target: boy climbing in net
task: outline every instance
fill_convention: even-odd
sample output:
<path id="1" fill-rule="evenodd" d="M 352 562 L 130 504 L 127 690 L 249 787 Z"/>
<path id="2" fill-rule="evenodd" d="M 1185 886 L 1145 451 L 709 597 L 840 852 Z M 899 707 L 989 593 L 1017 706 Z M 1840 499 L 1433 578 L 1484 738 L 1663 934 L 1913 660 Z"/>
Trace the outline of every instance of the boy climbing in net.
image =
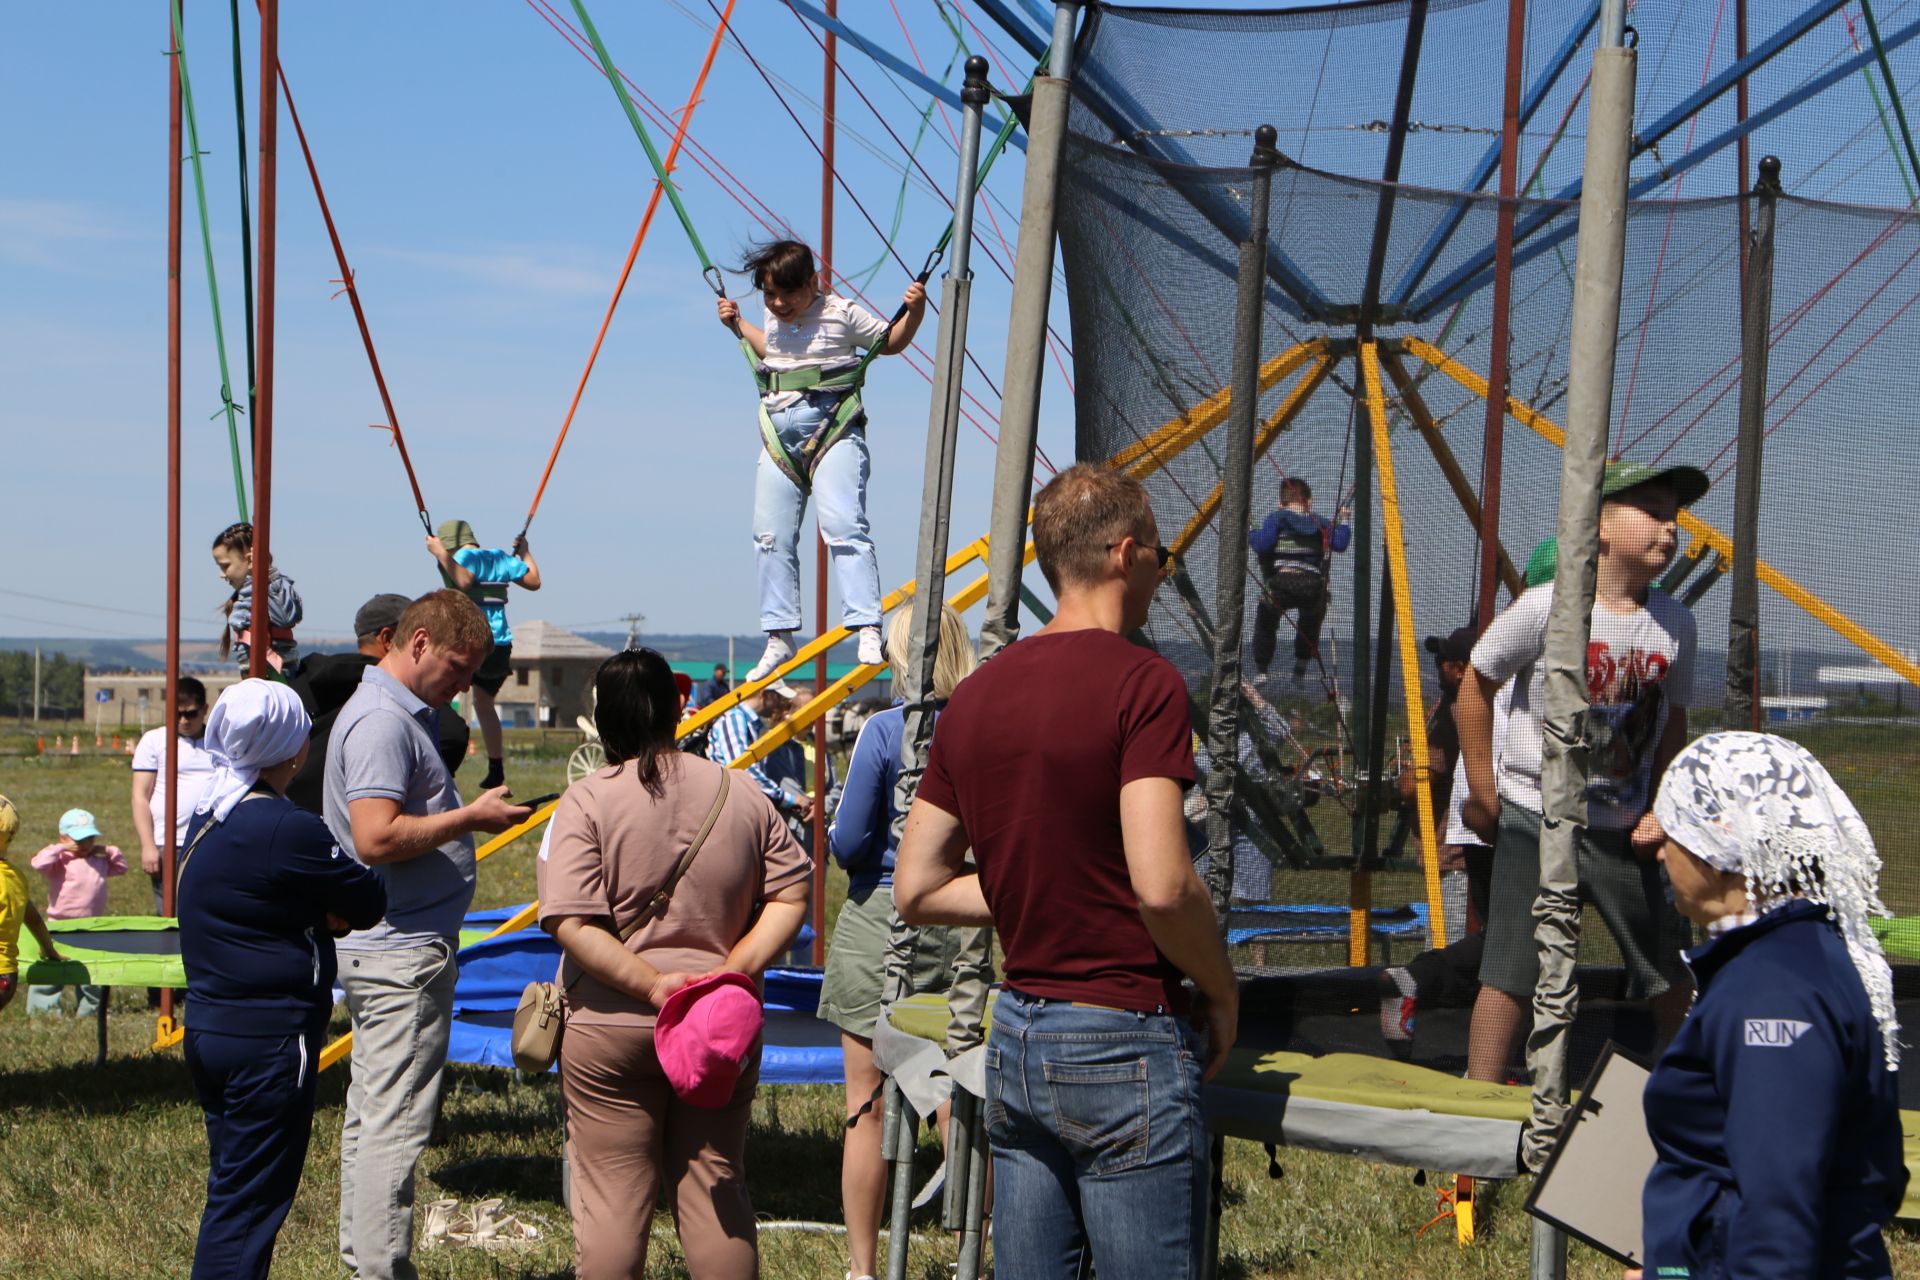
<path id="1" fill-rule="evenodd" d="M 758 568 L 761 628 L 769 635 L 766 651 L 744 678 L 748 683 L 770 675 L 795 652 L 791 634 L 801 625 L 798 537 L 809 493 L 818 498 L 820 528 L 832 559 L 842 598 L 842 624 L 857 635 L 860 663 L 883 663 L 880 577 L 866 509 L 866 488 L 870 467 L 860 387 L 866 365 L 876 354 L 897 354 L 908 347 L 924 316 L 927 293 L 917 280 L 904 292 L 902 313 L 890 324 L 861 306 L 819 287 L 814 255 L 807 245 L 787 239 L 754 247 L 740 266 L 764 297 L 763 328 L 745 322 L 733 300 L 720 298 L 717 315 L 756 356 L 763 449 L 756 472 L 753 525 Z"/>
<path id="2" fill-rule="evenodd" d="M 1293 476 L 1282 481 L 1279 507 L 1249 535 L 1249 544 L 1259 563 L 1263 585 L 1255 616 L 1252 653 L 1260 678 L 1264 679 L 1275 651 L 1280 615 L 1292 609 L 1296 614 L 1293 684 L 1296 689 L 1302 685 L 1308 664 L 1318 654 L 1321 631 L 1328 605 L 1328 576 L 1331 554 L 1345 551 L 1352 535 L 1345 508 L 1337 512 L 1337 524 L 1312 514 L 1312 491 L 1306 480 Z"/>
<path id="3" fill-rule="evenodd" d="M 226 527 L 212 542 L 212 558 L 232 592 L 223 609 L 226 618 L 221 647 L 222 656 L 232 655 L 243 675 L 249 673 L 253 599 L 253 526 L 244 520 Z M 276 672 L 292 666 L 299 652 L 293 630 L 303 620 L 303 603 L 292 581 L 269 563 L 267 589 L 270 654 L 267 662 Z"/>
<path id="4" fill-rule="evenodd" d="M 503 734 L 495 699 L 510 674 L 513 636 L 506 617 L 506 601 L 510 584 L 533 592 L 541 588 L 541 575 L 524 535 L 517 536 L 511 549 L 482 548 L 469 522 L 455 519 L 442 522 L 436 535 L 428 535 L 425 545 L 439 565 L 445 585 L 461 591 L 479 605 L 489 624 L 493 646 L 472 679 L 475 709 L 490 763 L 480 788 L 485 791 L 505 784 Z"/>

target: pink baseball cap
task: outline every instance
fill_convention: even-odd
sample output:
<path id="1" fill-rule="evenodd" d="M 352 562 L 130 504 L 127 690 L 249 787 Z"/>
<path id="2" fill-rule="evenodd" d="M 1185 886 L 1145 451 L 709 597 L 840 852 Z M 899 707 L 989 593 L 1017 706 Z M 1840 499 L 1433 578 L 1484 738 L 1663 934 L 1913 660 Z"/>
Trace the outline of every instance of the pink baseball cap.
<path id="1" fill-rule="evenodd" d="M 726 1105 L 765 1026 L 760 996 L 751 978 L 737 972 L 720 972 L 674 991 L 657 1012 L 654 1047 L 668 1080 L 680 1098 L 691 1105 L 715 1110 Z"/>

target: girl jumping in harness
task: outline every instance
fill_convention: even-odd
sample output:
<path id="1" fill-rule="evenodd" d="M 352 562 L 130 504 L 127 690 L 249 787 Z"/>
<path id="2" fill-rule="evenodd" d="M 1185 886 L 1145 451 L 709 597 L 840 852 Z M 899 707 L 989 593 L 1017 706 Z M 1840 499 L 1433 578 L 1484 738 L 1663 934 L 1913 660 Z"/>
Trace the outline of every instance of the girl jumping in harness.
<path id="1" fill-rule="evenodd" d="M 820 527 L 832 558 L 843 604 L 842 623 L 858 637 L 858 660 L 865 665 L 883 663 L 880 578 L 866 510 L 866 488 L 870 467 L 860 392 L 867 364 L 879 354 L 897 354 L 908 347 L 925 314 L 925 287 L 916 281 L 904 292 L 902 311 L 891 324 L 855 303 L 818 288 L 815 258 L 808 245 L 781 239 L 752 248 L 740 267 L 764 296 L 764 328 L 745 323 L 734 300 L 720 298 L 717 315 L 751 353 L 761 391 L 760 420 L 763 448 L 756 473 L 753 524 L 758 570 L 761 627 L 768 633 L 767 650 L 743 679 L 750 682 L 767 677 L 795 653 L 791 635 L 801 624 L 798 538 L 809 492 L 818 497 Z"/>
<path id="2" fill-rule="evenodd" d="M 1347 550 L 1351 535 L 1346 507 L 1337 511 L 1337 524 L 1312 514 L 1312 493 L 1307 481 L 1296 476 L 1284 479 L 1280 489 L 1280 506 L 1249 534 L 1249 544 L 1260 565 L 1263 587 L 1256 609 L 1252 647 L 1258 674 L 1264 680 L 1274 655 L 1280 618 L 1288 610 L 1296 611 L 1297 625 L 1294 646 L 1293 687 L 1301 688 L 1309 662 L 1317 656 L 1321 631 L 1328 605 L 1328 577 L 1330 555 Z"/>

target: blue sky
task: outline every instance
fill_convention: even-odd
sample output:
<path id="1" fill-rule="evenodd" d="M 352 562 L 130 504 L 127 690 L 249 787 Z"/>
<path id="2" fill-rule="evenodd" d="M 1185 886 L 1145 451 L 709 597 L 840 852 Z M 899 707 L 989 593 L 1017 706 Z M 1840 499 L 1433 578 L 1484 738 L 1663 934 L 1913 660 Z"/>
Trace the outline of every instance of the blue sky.
<path id="1" fill-rule="evenodd" d="M 432 515 L 470 518 L 485 540 L 504 542 L 519 528 L 652 184 L 643 155 L 604 80 L 526 2 L 294 3 L 282 4 L 281 59 L 314 147 Z M 164 601 L 166 10 L 161 3 L 15 7 L 0 49 L 0 112 L 17 125 L 0 207 L 0 387 L 14 491 L 1 521 L 18 555 L 0 601 L 0 635 L 159 635 Z M 678 226 L 663 208 L 634 273 L 531 536 L 548 585 L 518 613 L 577 626 L 644 612 L 647 631 L 752 631 L 756 616 L 748 521 L 757 444 L 752 387 Z M 300 584 L 311 635 L 341 635 L 368 594 L 437 586 L 399 462 L 375 424 L 381 412 L 304 169 L 284 113 L 281 125 L 274 520 L 276 562 Z M 213 636 L 223 592 L 205 547 L 235 514 L 207 295 L 189 183 L 184 274 L 186 479 L 184 632 Z M 819 160 L 751 66 L 730 45 L 715 65 L 691 133 L 805 239 L 819 234 Z M 187 49 L 196 93 L 231 360 L 243 379 L 237 189 L 226 6 L 199 0 L 188 8 Z M 901 360 L 886 360 L 871 378 L 872 516 L 888 588 L 910 577 L 927 412 L 926 383 Z M 613 56 L 644 91 L 672 109 L 684 102 L 713 25 L 703 0 L 594 5 Z M 802 87 L 788 102 L 817 126 L 820 51 L 783 6 L 743 0 L 735 23 L 767 70 Z M 839 162 L 847 181 L 885 227 L 900 189 L 902 154 L 843 81 Z M 682 192 L 712 255 L 726 261 L 765 229 L 689 163 Z M 904 32 L 888 9 L 860 4 L 863 26 L 911 61 L 907 35 L 938 74 L 955 46 L 931 4 L 903 4 Z M 984 532 L 993 458 L 989 440 L 967 424 L 958 452 L 956 537 Z M 976 249 L 975 354 L 996 383 L 1002 373 L 1006 282 Z M 916 173 L 903 207 L 898 249 L 917 267 L 948 215 Z M 850 76 L 909 140 L 925 101 L 855 54 Z M 836 257 L 847 267 L 873 262 L 882 244 L 841 192 Z M 1052 372 L 1041 442 L 1054 458 L 1072 454 L 1069 400 Z M 989 183 L 1011 246 L 1023 160 L 1012 151 Z M 936 115 L 918 154 L 943 188 L 956 170 L 945 119 Z M 894 306 L 908 274 L 889 263 L 871 284 L 877 308 Z M 253 18 L 244 18 L 250 115 L 256 101 Z M 971 369 L 968 386 L 990 407 L 998 400 Z M 1012 260 L 983 220 L 984 245 Z"/>
<path id="2" fill-rule="evenodd" d="M 537 0 L 284 1 L 281 53 L 348 250 L 432 514 L 471 519 L 485 540 L 504 543 L 520 525 L 653 180 L 605 81 L 543 18 Z M 14 482 L 0 528 L 18 554 L 0 594 L 0 635 L 157 636 L 164 596 L 166 7 L 157 0 L 96 5 L 13 6 L 0 50 L 0 109 L 14 126 L 0 197 L 0 420 Z M 517 615 L 607 629 L 637 609 L 651 632 L 752 631 L 756 617 L 748 514 L 757 444 L 751 386 L 679 229 L 663 210 L 636 269 L 532 535 L 548 586 Z M 306 596 L 309 636 L 340 636 L 368 594 L 436 586 L 398 459 L 378 430 L 381 410 L 294 140 L 281 117 L 275 558 Z M 819 234 L 819 160 L 760 77 L 732 45 L 717 61 L 691 135 L 804 239 Z M 187 467 L 184 633 L 212 638 L 224 593 L 205 548 L 235 512 L 190 186 L 184 276 Z M 1335 60 L 1369 73 L 1278 80 L 1258 100 L 1306 162 L 1371 175 L 1390 106 L 1393 59 L 1363 22 L 1328 37 Z M 916 170 L 901 196 L 903 157 L 855 87 L 911 142 L 927 98 L 847 52 L 838 165 L 884 229 L 900 203 L 899 254 L 915 267 L 946 222 L 947 207 Z M 1903 171 L 1857 75 L 1761 133 L 1754 151 L 1786 156 L 1790 193 L 1902 206 Z M 887 587 L 911 576 L 927 412 L 926 382 L 901 360 L 883 361 L 868 386 L 874 460 L 871 511 Z M 1423 73 L 1408 178 L 1440 186 L 1482 152 L 1497 116 L 1498 39 L 1440 42 Z M 239 239 L 226 5 L 192 0 L 188 29 L 231 359 L 242 369 Z M 684 101 L 713 25 L 705 0 L 595 0 L 595 16 L 617 60 L 643 90 L 670 109 Z M 1641 0 L 1643 121 L 1691 90 L 1732 56 L 1724 0 Z M 991 177 L 979 227 L 971 348 L 993 382 L 1003 371 L 1007 283 L 988 255 L 1010 262 L 1024 161 L 1011 151 Z M 735 25 L 805 123 L 818 122 L 819 48 L 778 0 L 740 0 Z M 863 33 L 940 74 L 957 50 L 933 0 L 842 0 Z M 727 261 L 766 229 L 689 160 L 681 170 L 683 195 L 713 255 Z M 1756 78 L 1755 104 L 1765 104 L 1858 48 L 1840 14 Z M 955 486 L 955 539 L 985 530 L 993 446 L 971 422 L 962 426 Z M 1040 445 L 1063 464 L 1073 453 L 1072 396 L 1049 358 Z M 853 272 L 879 259 L 883 245 L 843 190 L 837 197 L 838 265 Z M 1241 77 L 1175 81 L 1174 107 L 1200 125 L 1239 101 Z M 955 115 L 933 115 L 917 156 L 942 190 L 953 184 Z M 1584 49 L 1521 142 L 1529 170 L 1583 76 Z M 1725 99 L 1635 166 L 1642 177 L 1732 121 Z M 1023 79 L 1027 62 L 971 2 L 949 3 L 990 35 L 997 86 Z M 1712 195 L 1732 186 L 1731 151 L 1656 194 Z M 1583 112 L 1543 171 L 1545 192 L 1578 174 Z M 908 272 L 884 262 L 870 285 L 878 310 L 895 303 Z M 1756 40 L 1805 7 L 1803 0 L 1754 4 Z M 974 417 L 993 430 L 998 396 L 970 367 Z M 1876 11 L 1889 34 L 1914 23 L 1917 0 L 1885 0 Z M 243 16 L 250 111 L 257 94 L 252 13 Z M 1894 54 L 1899 80 L 1912 89 L 1920 40 Z M 1540 67 L 1560 36 L 1536 30 L 1527 62 Z M 1434 18 L 1482 22 L 1502 5 Z M 1057 293 L 1054 327 L 1072 337 Z M 1866 404 L 1842 381 L 1829 395 Z"/>

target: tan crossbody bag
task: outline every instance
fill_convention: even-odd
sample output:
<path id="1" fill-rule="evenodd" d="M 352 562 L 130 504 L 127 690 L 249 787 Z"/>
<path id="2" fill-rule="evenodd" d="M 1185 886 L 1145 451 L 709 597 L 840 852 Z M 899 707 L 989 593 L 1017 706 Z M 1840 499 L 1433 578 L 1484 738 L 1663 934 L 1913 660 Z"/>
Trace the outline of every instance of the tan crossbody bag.
<path id="1" fill-rule="evenodd" d="M 576 964 L 576 974 L 563 984 L 557 981 L 534 982 L 526 985 L 514 1014 L 510 1044 L 514 1063 L 521 1071 L 543 1073 L 552 1066 L 558 1055 L 565 1019 L 565 994 L 582 976 Z M 676 887 L 693 863 L 723 811 L 731 784 L 731 775 L 723 769 L 721 783 L 703 823 L 669 877 L 633 921 L 616 931 L 624 944 L 632 935 L 665 913 Z M 564 970 L 567 962 L 563 955 L 560 969 Z"/>

